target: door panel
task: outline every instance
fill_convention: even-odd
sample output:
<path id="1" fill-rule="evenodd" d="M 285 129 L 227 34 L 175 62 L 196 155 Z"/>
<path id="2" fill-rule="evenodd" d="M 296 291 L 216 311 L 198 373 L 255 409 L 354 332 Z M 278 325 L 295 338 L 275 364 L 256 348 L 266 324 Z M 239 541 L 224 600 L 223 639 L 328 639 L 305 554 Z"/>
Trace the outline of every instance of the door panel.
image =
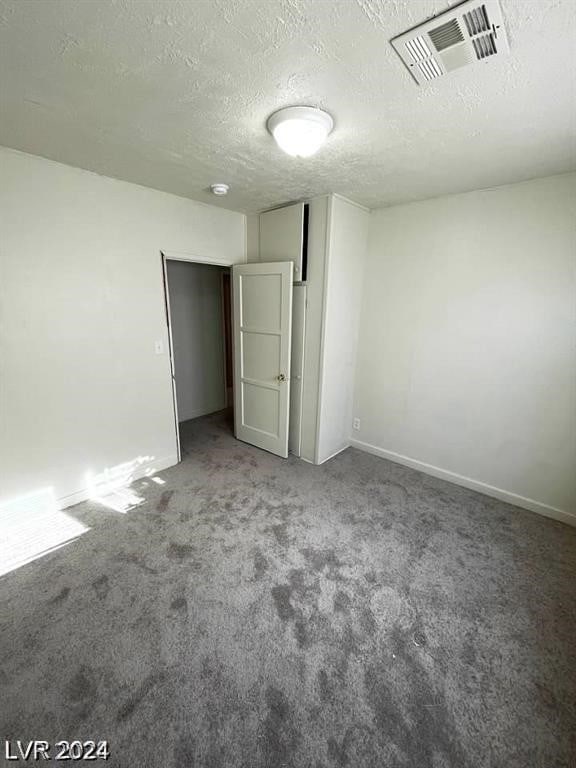
<path id="1" fill-rule="evenodd" d="M 290 375 L 292 304 L 292 278 L 293 266 L 291 262 L 275 262 L 233 266 L 233 292 L 235 432 L 237 438 L 283 457 L 288 456 L 288 432 L 290 393 Z"/>
<path id="2" fill-rule="evenodd" d="M 244 334 L 243 340 L 244 350 L 243 373 L 247 379 L 272 380 L 276 377 L 281 369 L 281 338 L 277 335 L 257 333 Z"/>
<path id="3" fill-rule="evenodd" d="M 242 417 L 243 425 L 259 431 L 268 436 L 276 438 L 279 432 L 279 394 L 277 390 L 263 388 L 258 385 L 242 381 L 242 406 L 243 410 Z"/>
<path id="4" fill-rule="evenodd" d="M 278 330 L 281 326 L 281 313 L 282 307 L 279 298 L 282 286 L 282 276 L 277 274 L 255 275 L 246 275 L 241 275 L 243 301 L 241 307 L 241 324 L 254 329 L 264 329 L 271 328 Z"/>

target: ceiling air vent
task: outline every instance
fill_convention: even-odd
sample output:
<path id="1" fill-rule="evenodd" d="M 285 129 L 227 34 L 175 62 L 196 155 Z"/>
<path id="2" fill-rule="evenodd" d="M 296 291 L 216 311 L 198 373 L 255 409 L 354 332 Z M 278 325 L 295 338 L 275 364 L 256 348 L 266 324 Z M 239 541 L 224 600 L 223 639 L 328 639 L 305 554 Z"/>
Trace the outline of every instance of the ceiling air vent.
<path id="1" fill-rule="evenodd" d="M 477 0 L 467 0 L 432 19 L 393 39 L 391 43 L 411 73 L 418 84 L 424 84 L 459 68 L 508 52 L 509 48 L 504 28 L 502 15 L 498 0 L 486 0 L 482 3 Z"/>
<path id="2" fill-rule="evenodd" d="M 457 44 L 464 42 L 464 38 L 457 20 L 453 19 L 446 23 L 433 29 L 429 30 L 428 34 L 438 52 Z"/>

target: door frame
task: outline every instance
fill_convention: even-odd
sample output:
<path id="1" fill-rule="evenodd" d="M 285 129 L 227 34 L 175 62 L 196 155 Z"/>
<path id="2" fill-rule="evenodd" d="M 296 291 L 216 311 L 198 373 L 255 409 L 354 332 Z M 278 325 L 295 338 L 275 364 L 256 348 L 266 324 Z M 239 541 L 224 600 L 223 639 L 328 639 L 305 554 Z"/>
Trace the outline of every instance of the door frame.
<path id="1" fill-rule="evenodd" d="M 305 346 L 307 311 L 307 302 L 308 288 L 306 283 L 297 283 L 293 285 L 292 310 L 292 348 L 290 374 L 289 450 L 296 458 L 301 458 L 302 448 L 302 414 Z M 299 373 L 295 373 L 294 366 L 296 361 L 294 353 L 294 345 L 301 342 L 301 357 L 300 361 L 301 367 Z M 297 391 L 299 391 L 299 399 L 296 410 L 298 425 L 297 433 L 295 433 L 293 416 L 295 412 L 293 399 Z M 301 319 L 301 328 L 298 329 L 296 323 Z M 296 334 L 296 330 L 300 330 L 300 334 Z M 295 308 L 301 309 L 301 313 Z"/>
<path id="2" fill-rule="evenodd" d="M 220 288 L 222 311 L 222 318 L 224 337 L 223 353 L 224 363 L 224 400 L 227 408 L 234 406 L 234 350 L 233 337 L 232 276 L 232 268 L 227 271 L 223 270 L 221 273 Z M 232 382 L 231 391 L 231 400 L 229 400 L 229 394 L 228 379 Z M 230 361 L 228 361 L 228 357 L 227 342 L 230 346 Z M 226 278 L 228 278 L 228 297 L 226 294 Z M 227 318 L 230 322 L 227 324 Z"/>
<path id="3" fill-rule="evenodd" d="M 161 250 L 161 272 L 168 340 L 171 383 L 172 393 L 175 440 L 176 444 L 177 462 L 181 463 L 181 455 L 176 388 L 174 358 L 174 349 L 172 333 L 170 310 L 170 301 L 168 281 L 167 260 L 195 263 L 209 266 L 226 267 L 232 268 L 237 261 L 220 257 L 216 258 L 180 252 Z"/>

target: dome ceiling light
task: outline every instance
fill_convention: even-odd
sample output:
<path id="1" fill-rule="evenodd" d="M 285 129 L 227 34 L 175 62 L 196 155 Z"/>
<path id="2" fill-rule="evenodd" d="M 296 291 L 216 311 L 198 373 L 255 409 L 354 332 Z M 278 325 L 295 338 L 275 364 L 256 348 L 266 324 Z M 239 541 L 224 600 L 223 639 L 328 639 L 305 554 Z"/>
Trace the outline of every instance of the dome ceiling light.
<path id="1" fill-rule="evenodd" d="M 318 108 L 307 106 L 294 106 L 281 109 L 275 112 L 268 118 L 267 127 L 280 148 L 289 155 L 296 157 L 310 157 L 318 151 L 332 130 L 334 123 L 330 114 Z"/>
<path id="2" fill-rule="evenodd" d="M 229 185 L 222 183 L 216 183 L 212 184 L 210 188 L 212 193 L 217 196 L 223 196 L 228 194 L 229 189 Z"/>

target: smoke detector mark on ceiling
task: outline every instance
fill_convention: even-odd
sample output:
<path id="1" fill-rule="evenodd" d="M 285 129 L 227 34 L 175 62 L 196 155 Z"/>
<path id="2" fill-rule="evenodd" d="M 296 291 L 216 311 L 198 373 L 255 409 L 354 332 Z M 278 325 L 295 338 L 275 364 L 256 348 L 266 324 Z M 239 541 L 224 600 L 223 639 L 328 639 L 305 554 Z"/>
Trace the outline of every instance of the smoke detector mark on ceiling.
<path id="1" fill-rule="evenodd" d="M 485 60 L 490 57 L 509 52 L 509 47 L 504 28 L 502 15 L 498 0 L 486 0 L 482 3 L 477 0 L 468 0 L 432 19 L 393 39 L 391 44 L 407 67 L 418 84 L 423 85 L 456 69 Z"/>

